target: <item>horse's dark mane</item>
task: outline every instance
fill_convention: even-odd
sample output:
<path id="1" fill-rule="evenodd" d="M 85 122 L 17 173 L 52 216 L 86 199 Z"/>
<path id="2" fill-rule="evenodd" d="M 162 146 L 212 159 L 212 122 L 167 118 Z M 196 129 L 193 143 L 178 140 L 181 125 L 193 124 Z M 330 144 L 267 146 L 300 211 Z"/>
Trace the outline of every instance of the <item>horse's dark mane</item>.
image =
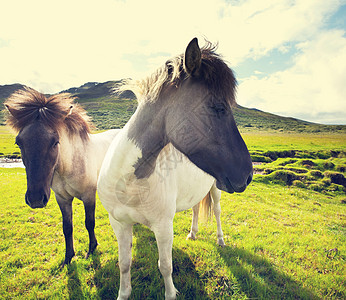
<path id="1" fill-rule="evenodd" d="M 4 103 L 10 112 L 7 114 L 6 123 L 16 131 L 18 132 L 27 125 L 38 120 L 59 132 L 64 126 L 70 134 L 79 134 L 83 140 L 88 139 L 88 135 L 92 126 L 90 120 L 85 111 L 80 105 L 74 102 L 74 98 L 70 94 L 64 93 L 51 96 L 47 98 L 45 95 L 38 92 L 33 89 L 27 87 L 23 90 L 19 90 L 13 93 Z"/>
<path id="2" fill-rule="evenodd" d="M 236 105 L 235 95 L 237 82 L 232 70 L 227 65 L 219 55 L 215 53 L 217 46 L 207 41 L 205 46 L 201 48 L 201 56 L 202 58 L 200 71 L 197 80 L 199 80 L 206 85 L 210 93 L 214 94 L 219 99 L 226 102 L 231 105 Z M 124 90 L 131 86 L 131 90 L 135 93 L 139 101 L 156 101 L 158 98 L 163 88 L 168 85 L 173 85 L 178 87 L 189 75 L 184 71 L 184 55 L 182 54 L 167 61 L 165 65 L 160 68 L 150 76 L 142 80 L 135 82 L 135 84 L 130 83 L 129 86 L 122 88 Z"/>

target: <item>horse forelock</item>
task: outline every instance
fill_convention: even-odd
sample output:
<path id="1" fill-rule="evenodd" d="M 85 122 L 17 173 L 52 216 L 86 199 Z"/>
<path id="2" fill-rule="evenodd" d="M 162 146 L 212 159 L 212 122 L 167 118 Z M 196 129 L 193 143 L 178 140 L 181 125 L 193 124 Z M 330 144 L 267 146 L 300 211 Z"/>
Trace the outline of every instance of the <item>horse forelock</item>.
<path id="1" fill-rule="evenodd" d="M 91 124 L 90 119 L 87 115 L 85 110 L 78 104 L 74 102 L 75 98 L 66 93 L 59 94 L 47 97 L 43 94 L 38 92 L 33 89 L 26 87 L 25 89 L 14 92 L 4 103 L 10 112 L 6 114 L 6 124 L 18 132 L 29 124 L 35 121 L 39 121 L 58 132 L 64 128 L 71 134 L 79 134 L 82 139 L 88 139 L 88 133 L 90 133 Z"/>
<path id="2" fill-rule="evenodd" d="M 196 79 L 205 85 L 211 94 L 215 95 L 215 98 L 226 102 L 232 106 L 236 104 L 235 96 L 237 84 L 237 82 L 232 70 L 221 57 L 221 56 L 215 53 L 218 46 L 206 41 L 206 45 L 201 48 L 201 56 L 202 60 L 199 75 Z M 184 55 L 182 54 L 167 61 L 162 67 L 157 70 L 150 76 L 142 80 L 128 82 L 128 84 L 123 87 L 122 90 L 130 89 L 135 93 L 139 102 L 146 101 L 153 102 L 158 99 L 163 89 L 168 86 L 174 86 L 179 87 L 182 82 L 190 76 L 184 71 Z"/>

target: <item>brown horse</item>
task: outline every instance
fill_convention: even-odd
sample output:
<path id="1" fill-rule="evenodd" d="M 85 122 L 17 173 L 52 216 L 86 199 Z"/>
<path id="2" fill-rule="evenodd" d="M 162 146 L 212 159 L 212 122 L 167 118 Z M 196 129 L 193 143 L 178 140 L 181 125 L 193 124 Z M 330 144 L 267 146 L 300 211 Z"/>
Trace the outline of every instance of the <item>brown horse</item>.
<path id="1" fill-rule="evenodd" d="M 112 140 L 119 130 L 112 130 L 98 134 L 90 134 L 91 123 L 84 109 L 72 100 L 75 100 L 68 94 L 58 94 L 48 98 L 44 95 L 30 88 L 24 90 L 20 90 L 11 95 L 5 104 L 8 111 L 7 124 L 17 132 L 16 143 L 20 148 L 23 161 L 26 169 L 27 181 L 27 190 L 25 196 L 26 203 L 32 208 L 41 208 L 45 207 L 50 197 L 50 189 L 54 190 L 63 218 L 63 230 L 65 238 L 66 250 L 64 264 L 69 264 L 75 254 L 73 244 L 72 202 L 74 197 L 83 201 L 85 209 L 85 224 L 89 234 L 89 249 L 87 257 L 95 250 L 97 243 L 94 231 L 95 223 L 95 197 L 98 174 L 105 154 Z"/>

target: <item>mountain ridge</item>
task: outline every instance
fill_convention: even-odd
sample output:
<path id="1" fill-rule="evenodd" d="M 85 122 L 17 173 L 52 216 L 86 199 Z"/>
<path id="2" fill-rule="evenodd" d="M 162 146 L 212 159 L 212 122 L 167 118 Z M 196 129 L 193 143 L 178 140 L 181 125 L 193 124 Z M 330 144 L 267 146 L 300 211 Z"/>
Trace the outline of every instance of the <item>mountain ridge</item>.
<path id="1" fill-rule="evenodd" d="M 64 90 L 58 93 L 69 93 L 76 97 L 76 101 L 80 103 L 88 112 L 98 129 L 122 128 L 134 112 L 137 106 L 136 96 L 130 91 L 126 91 L 122 93 L 116 93 L 116 88 L 123 84 L 123 80 L 116 81 L 108 81 L 100 83 L 96 82 L 89 82 L 85 83 L 79 87 L 74 87 Z M 325 125 L 306 121 L 291 117 L 285 117 L 262 111 L 256 108 L 248 108 L 237 105 L 233 110 L 234 116 L 237 124 L 241 131 L 267 131 L 292 132 L 308 132 L 317 133 L 321 132 L 346 133 L 346 125 Z M 0 105 L 16 90 L 26 87 L 19 83 L 10 85 L 0 85 Z M 3 125 L 3 116 L 0 121 Z"/>

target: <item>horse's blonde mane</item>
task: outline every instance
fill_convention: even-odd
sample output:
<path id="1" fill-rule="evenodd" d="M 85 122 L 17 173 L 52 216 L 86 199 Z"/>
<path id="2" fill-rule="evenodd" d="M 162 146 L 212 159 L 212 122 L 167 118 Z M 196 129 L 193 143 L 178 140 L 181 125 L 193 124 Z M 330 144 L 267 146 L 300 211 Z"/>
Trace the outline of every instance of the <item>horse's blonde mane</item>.
<path id="1" fill-rule="evenodd" d="M 182 54 L 169 60 L 161 67 L 155 71 L 152 75 L 140 80 L 128 80 L 125 85 L 120 88 L 122 91 L 129 90 L 134 92 L 139 102 L 146 101 L 153 102 L 158 99 L 162 90 L 168 85 L 173 85 L 177 87 L 189 76 L 185 71 L 184 66 L 184 55 Z M 198 79 L 208 87 L 209 91 L 217 95 L 222 99 L 232 105 L 236 104 L 235 97 L 235 92 L 237 83 L 232 71 L 222 59 L 219 55 L 215 53 L 217 47 L 206 40 L 206 45 L 200 49 L 202 58 L 200 75 Z"/>
<path id="2" fill-rule="evenodd" d="M 79 134 L 84 140 L 87 139 L 92 127 L 91 121 L 86 112 L 78 103 L 74 103 L 75 98 L 67 93 L 53 95 L 47 98 L 44 94 L 38 92 L 31 88 L 26 87 L 22 90 L 15 91 L 4 103 L 10 113 L 6 113 L 6 124 L 18 132 L 27 125 L 37 120 L 50 127 L 54 130 L 60 131 L 64 126 L 70 134 Z"/>

